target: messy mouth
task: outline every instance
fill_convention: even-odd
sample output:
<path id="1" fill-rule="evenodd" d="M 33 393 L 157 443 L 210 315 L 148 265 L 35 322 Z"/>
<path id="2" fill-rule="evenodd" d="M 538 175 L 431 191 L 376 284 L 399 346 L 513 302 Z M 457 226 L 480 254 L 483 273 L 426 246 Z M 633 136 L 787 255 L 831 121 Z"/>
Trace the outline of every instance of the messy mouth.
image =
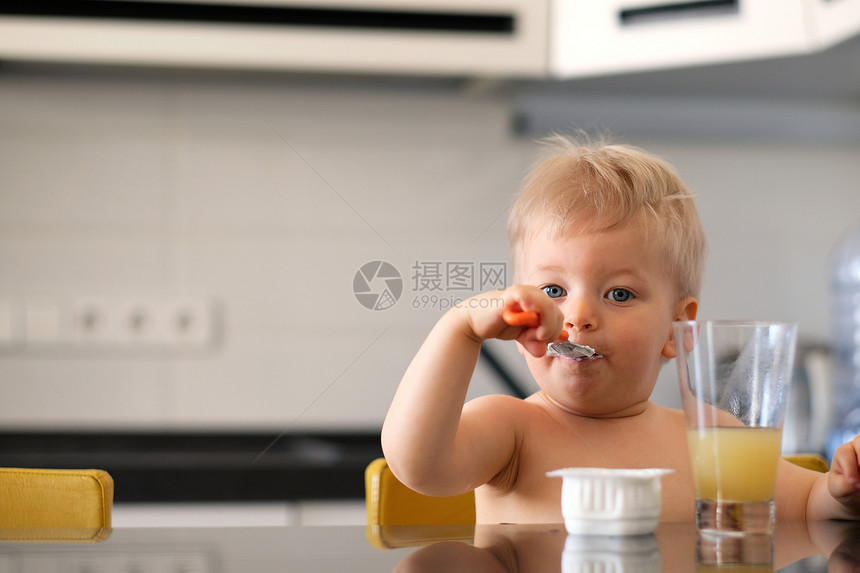
<path id="1" fill-rule="evenodd" d="M 578 362 L 587 361 L 591 361 L 604 357 L 600 354 L 594 354 L 594 355 L 587 357 L 576 357 L 572 358 L 568 357 L 561 357 L 569 360 L 573 360 Z"/>
<path id="2" fill-rule="evenodd" d="M 592 348 L 588 346 L 565 341 L 558 343 L 550 343 L 547 347 L 547 356 L 554 357 L 562 357 L 579 361 L 586 360 L 592 360 L 604 357 Z"/>

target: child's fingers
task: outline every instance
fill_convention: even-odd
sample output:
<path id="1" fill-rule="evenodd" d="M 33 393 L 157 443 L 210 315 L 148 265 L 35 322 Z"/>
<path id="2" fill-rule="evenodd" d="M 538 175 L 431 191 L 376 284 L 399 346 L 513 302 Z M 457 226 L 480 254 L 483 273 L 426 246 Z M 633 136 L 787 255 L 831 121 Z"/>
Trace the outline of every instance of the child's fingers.
<path id="1" fill-rule="evenodd" d="M 547 354 L 547 342 L 531 339 L 529 340 L 518 340 L 518 343 L 531 355 L 539 358 Z"/>
<path id="2" fill-rule="evenodd" d="M 833 460 L 831 466 L 831 493 L 837 498 L 855 493 L 860 487 L 860 453 L 860 437 L 856 437 L 853 441 L 845 443 L 834 452 Z"/>
<path id="3" fill-rule="evenodd" d="M 508 325 L 515 326 L 522 326 L 531 328 L 540 326 L 541 323 L 539 314 L 535 311 L 522 311 L 516 306 L 510 306 L 503 311 L 503 319 Z M 562 330 L 555 342 L 563 342 L 569 338 L 567 331 Z"/>
<path id="4" fill-rule="evenodd" d="M 514 328 L 508 330 L 507 334 L 521 342 L 533 340 L 543 344 L 543 348 L 531 353 L 540 356 L 545 352 L 546 343 L 553 341 L 562 341 L 567 339 L 567 333 L 562 330 L 563 317 L 557 307 L 549 297 L 540 289 L 534 286 L 517 284 L 507 288 L 504 292 L 505 305 L 501 314 L 502 322 Z"/>
<path id="5" fill-rule="evenodd" d="M 850 480 L 852 473 L 856 473 L 856 468 L 852 469 L 856 462 L 856 457 L 853 452 L 853 449 L 847 444 L 845 444 L 837 449 L 834 453 L 831 469 L 833 471 L 846 479 Z"/>
<path id="6" fill-rule="evenodd" d="M 849 482 L 860 485 L 860 455 L 857 454 L 860 452 L 860 435 L 842 446 L 843 450 L 840 463 L 843 474 Z"/>

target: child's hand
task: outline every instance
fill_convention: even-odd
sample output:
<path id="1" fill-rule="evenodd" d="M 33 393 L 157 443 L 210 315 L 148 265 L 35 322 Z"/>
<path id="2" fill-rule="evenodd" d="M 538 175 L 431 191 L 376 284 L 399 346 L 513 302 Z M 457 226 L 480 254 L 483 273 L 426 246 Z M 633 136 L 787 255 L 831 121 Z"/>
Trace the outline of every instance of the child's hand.
<path id="1" fill-rule="evenodd" d="M 831 495 L 853 513 L 860 514 L 860 436 L 856 436 L 853 440 L 842 445 L 835 451 L 828 478 L 828 488 Z"/>
<path id="2" fill-rule="evenodd" d="M 557 307 L 543 291 L 536 287 L 528 285 L 514 285 L 502 291 L 496 291 L 471 298 L 459 305 L 462 310 L 468 313 L 468 320 L 475 337 L 481 340 L 492 338 L 507 340 L 516 340 L 530 353 L 538 357 L 545 355 L 548 343 L 558 340 L 562 335 L 563 316 Z M 510 318 L 506 319 L 506 312 L 521 315 L 525 313 L 534 313 L 537 323 L 528 322 L 524 324 Z"/>

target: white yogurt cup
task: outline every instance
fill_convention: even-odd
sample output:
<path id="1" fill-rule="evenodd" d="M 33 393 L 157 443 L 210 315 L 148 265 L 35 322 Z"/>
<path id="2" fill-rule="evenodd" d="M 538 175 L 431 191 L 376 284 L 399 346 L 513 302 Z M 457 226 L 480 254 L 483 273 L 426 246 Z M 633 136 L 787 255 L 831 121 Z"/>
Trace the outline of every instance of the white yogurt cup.
<path id="1" fill-rule="evenodd" d="M 584 535 L 641 535 L 653 532 L 657 525 L 661 508 L 661 477 L 674 470 L 656 469 L 565 468 L 546 473 L 550 477 L 559 477 L 563 478 L 561 500 L 565 526 L 569 534 Z"/>

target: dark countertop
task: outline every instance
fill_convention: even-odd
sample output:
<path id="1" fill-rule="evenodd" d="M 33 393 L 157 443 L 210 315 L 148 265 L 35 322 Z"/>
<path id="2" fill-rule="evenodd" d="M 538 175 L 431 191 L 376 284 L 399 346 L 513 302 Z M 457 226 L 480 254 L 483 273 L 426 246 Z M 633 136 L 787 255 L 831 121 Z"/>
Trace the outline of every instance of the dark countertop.
<path id="1" fill-rule="evenodd" d="M 95 468 L 107 470 L 115 481 L 115 502 L 261 501 L 364 498 L 364 470 L 369 462 L 382 455 L 378 433 L 293 433 L 280 436 L 269 433 L 169 432 L 151 433 L 93 432 L 0 432 L 0 467 Z"/>

